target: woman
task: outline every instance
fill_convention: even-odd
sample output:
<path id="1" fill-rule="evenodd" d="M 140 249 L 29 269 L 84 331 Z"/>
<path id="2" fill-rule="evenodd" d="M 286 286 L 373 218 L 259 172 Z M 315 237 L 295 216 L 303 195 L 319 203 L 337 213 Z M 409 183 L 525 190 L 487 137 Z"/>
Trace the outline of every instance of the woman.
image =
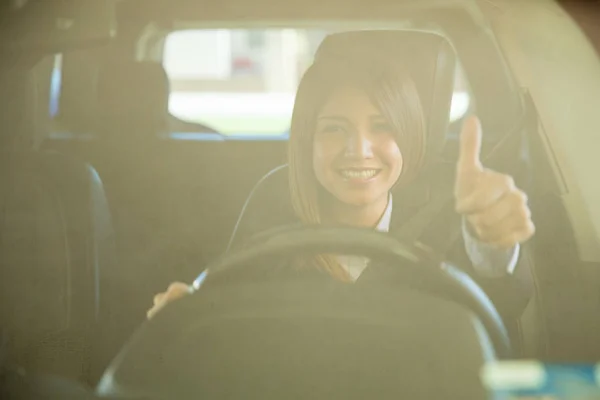
<path id="1" fill-rule="evenodd" d="M 395 189 L 407 187 L 422 169 L 426 145 L 424 114 L 415 84 L 395 62 L 375 62 L 367 58 L 361 62 L 329 59 L 316 61 L 309 69 L 300 83 L 293 112 L 289 145 L 289 195 L 295 219 L 307 224 L 334 223 L 371 228 L 395 234 L 404 202 Z M 473 117 L 464 124 L 455 184 L 456 211 L 463 216 L 462 234 L 465 245 L 459 247 L 466 252 L 466 263 L 472 266 L 472 274 L 481 278 L 480 283 L 497 304 L 519 284 L 512 275 L 519 254 L 519 244 L 532 236 L 534 232 L 526 195 L 516 187 L 511 177 L 484 168 L 479 159 L 481 133 L 479 121 Z M 368 266 L 367 258 L 323 255 L 310 260 L 310 266 L 327 273 L 336 280 L 354 282 Z M 173 283 L 167 291 L 154 297 L 154 306 L 148 313 L 149 319 L 168 302 L 190 293 L 187 284 Z M 255 233 L 273 226 L 256 226 Z"/>

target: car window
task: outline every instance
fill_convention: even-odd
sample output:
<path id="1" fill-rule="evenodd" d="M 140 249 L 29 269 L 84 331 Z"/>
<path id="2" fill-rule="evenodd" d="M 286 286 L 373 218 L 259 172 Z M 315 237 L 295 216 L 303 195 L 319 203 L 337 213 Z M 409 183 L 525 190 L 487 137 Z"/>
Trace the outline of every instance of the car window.
<path id="1" fill-rule="evenodd" d="M 51 118 L 57 117 L 59 109 L 60 97 L 61 84 L 62 72 L 62 54 L 56 54 L 51 58 L 52 66 L 49 89 L 49 114 Z"/>
<path id="2" fill-rule="evenodd" d="M 163 57 L 163 64 L 170 80 L 171 88 L 169 107 L 171 114 L 185 121 L 198 123 L 212 128 L 226 135 L 251 135 L 258 138 L 286 134 L 289 128 L 296 89 L 303 74 L 311 62 L 317 48 L 328 32 L 323 30 L 291 29 L 190 29 L 175 31 L 169 34 L 165 42 Z M 466 114 L 472 102 L 463 68 L 458 68 L 455 83 L 455 89 L 450 120 L 456 121 Z"/>

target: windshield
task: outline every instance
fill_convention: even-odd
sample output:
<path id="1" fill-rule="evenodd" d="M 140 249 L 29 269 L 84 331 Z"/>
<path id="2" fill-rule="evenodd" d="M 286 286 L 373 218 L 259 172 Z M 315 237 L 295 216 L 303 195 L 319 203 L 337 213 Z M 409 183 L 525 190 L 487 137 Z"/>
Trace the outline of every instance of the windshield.
<path id="1" fill-rule="evenodd" d="M 275 136 L 287 133 L 289 127 L 296 89 L 302 76 L 312 61 L 315 51 L 329 31 L 316 29 L 190 29 L 174 31 L 168 35 L 164 46 L 163 61 L 171 86 L 169 109 L 173 115 L 187 121 L 208 126 L 225 135 L 254 135 Z M 471 97 L 463 68 L 456 68 L 455 86 L 450 115 L 450 122 L 458 121 L 465 115 L 471 104 Z"/>

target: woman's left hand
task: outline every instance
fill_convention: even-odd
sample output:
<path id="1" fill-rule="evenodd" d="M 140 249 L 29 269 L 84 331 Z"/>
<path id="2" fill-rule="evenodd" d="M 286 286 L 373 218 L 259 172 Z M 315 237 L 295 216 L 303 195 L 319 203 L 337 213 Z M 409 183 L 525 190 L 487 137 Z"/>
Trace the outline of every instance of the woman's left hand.
<path id="1" fill-rule="evenodd" d="M 153 303 L 153 307 L 147 311 L 147 319 L 150 319 L 159 311 L 166 305 L 187 295 L 191 294 L 190 286 L 184 283 L 180 282 L 172 282 L 165 292 L 161 292 L 154 296 Z"/>
<path id="2" fill-rule="evenodd" d="M 480 155 L 482 136 L 480 121 L 475 117 L 471 117 L 464 123 L 460 139 L 460 154 L 457 166 L 457 174 L 455 186 L 456 211 L 465 217 L 471 230 L 479 240 L 498 248 L 509 249 L 529 239 L 535 233 L 535 227 L 531 219 L 531 213 L 527 203 L 527 195 L 515 185 L 514 179 L 509 175 L 503 174 L 484 168 L 480 160 Z"/>

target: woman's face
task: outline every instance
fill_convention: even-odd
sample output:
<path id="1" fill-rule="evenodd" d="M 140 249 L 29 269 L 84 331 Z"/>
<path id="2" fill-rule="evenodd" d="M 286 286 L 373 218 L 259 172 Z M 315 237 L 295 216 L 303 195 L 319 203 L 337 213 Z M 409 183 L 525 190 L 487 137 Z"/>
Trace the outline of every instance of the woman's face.
<path id="1" fill-rule="evenodd" d="M 316 130 L 313 143 L 313 166 L 317 180 L 337 200 L 348 205 L 357 206 L 367 206 L 386 198 L 389 192 L 400 176 L 403 165 L 403 159 L 392 128 L 378 109 L 364 92 L 352 87 L 345 87 L 334 91 L 317 116 Z"/>

